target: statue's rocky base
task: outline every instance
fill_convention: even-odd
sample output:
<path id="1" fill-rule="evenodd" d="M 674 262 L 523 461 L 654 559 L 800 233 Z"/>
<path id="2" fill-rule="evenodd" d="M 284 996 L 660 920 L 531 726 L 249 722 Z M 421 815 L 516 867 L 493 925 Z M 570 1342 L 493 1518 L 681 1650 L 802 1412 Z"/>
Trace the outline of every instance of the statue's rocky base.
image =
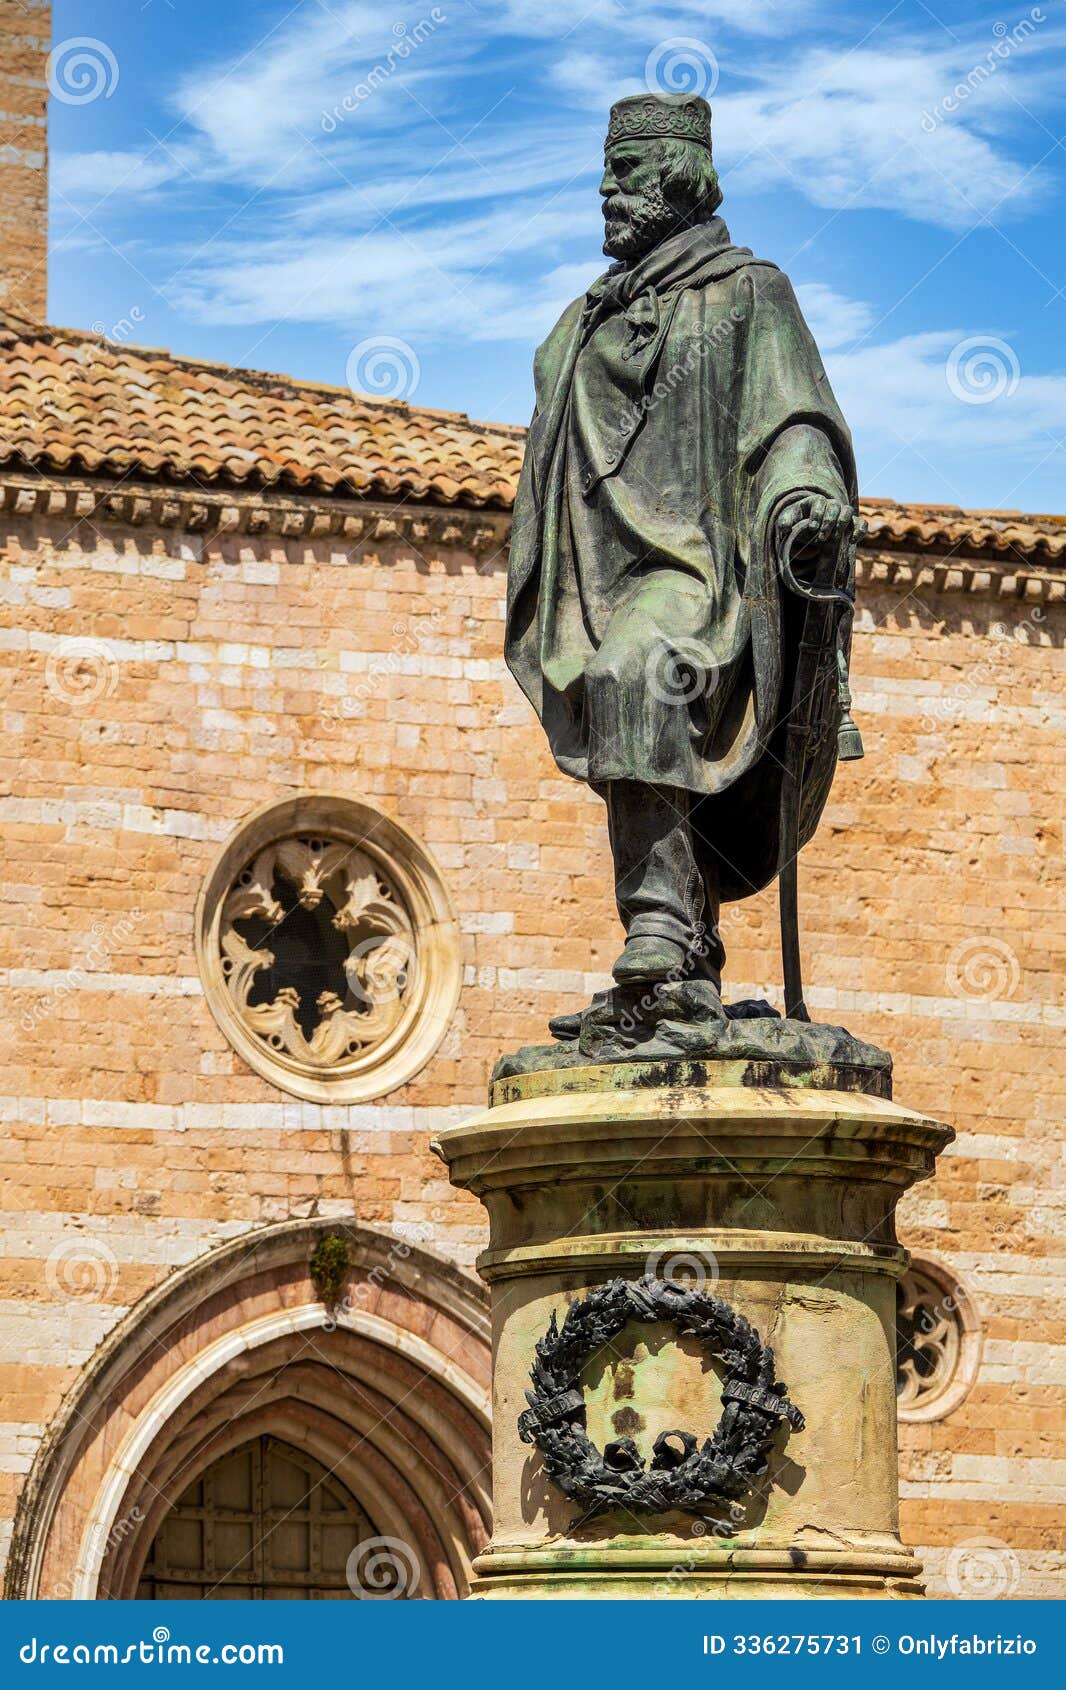
<path id="1" fill-rule="evenodd" d="M 550 1025 L 556 1036 L 551 1044 L 526 1046 L 501 1058 L 492 1074 L 493 1083 L 546 1070 L 576 1070 L 593 1065 L 617 1063 L 726 1062 L 744 1064 L 748 1084 L 777 1083 L 863 1091 L 890 1097 L 892 1068 L 890 1053 L 854 1037 L 842 1027 L 783 1018 L 765 1000 L 749 1000 L 723 1008 L 715 988 L 708 982 L 692 980 L 643 989 L 631 986 L 598 993 L 585 1011 L 557 1018 Z"/>
<path id="2" fill-rule="evenodd" d="M 920 1565 L 898 1536 L 894 1337 L 895 1283 L 907 1260 L 894 1235 L 898 1195 L 929 1173 L 951 1130 L 893 1104 L 883 1060 L 863 1069 L 828 1047 L 821 1058 L 745 1054 L 744 1044 L 716 1057 L 549 1064 L 516 1068 L 513 1057 L 493 1084 L 489 1109 L 435 1141 L 454 1184 L 477 1193 L 489 1212 L 491 1240 L 477 1265 L 492 1292 L 494 1334 L 494 1537 L 475 1565 L 476 1597 L 893 1597 L 921 1595 Z M 544 1447 L 519 1436 L 536 1346 L 575 1301 L 616 1279 L 637 1284 L 647 1275 L 704 1287 L 773 1346 L 776 1380 L 762 1387 L 765 1401 L 785 1389 L 806 1425 L 777 1424 L 765 1471 L 733 1497 L 657 1515 L 612 1506 L 591 1516 L 546 1473 Z M 546 1413 L 641 1474 L 654 1468 L 663 1433 L 690 1432 L 702 1443 L 735 1408 L 715 1347 L 652 1315 L 619 1330 L 584 1362 L 579 1385 Z"/>

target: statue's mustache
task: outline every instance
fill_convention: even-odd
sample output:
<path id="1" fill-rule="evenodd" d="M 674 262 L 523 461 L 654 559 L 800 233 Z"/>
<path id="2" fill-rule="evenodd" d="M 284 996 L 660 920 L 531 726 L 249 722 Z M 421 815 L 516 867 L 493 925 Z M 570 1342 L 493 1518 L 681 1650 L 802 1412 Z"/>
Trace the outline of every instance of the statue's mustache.
<path id="1" fill-rule="evenodd" d="M 615 194 L 604 200 L 602 207 L 603 215 L 606 221 L 630 221 L 633 211 L 643 203 L 645 196 L 635 194 L 631 195 Z"/>

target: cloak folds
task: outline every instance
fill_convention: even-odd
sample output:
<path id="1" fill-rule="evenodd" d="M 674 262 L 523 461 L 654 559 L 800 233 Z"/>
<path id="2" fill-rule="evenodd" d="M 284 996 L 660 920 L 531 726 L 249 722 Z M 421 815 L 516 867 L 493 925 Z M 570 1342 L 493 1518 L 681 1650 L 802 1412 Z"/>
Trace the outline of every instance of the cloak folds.
<path id="1" fill-rule="evenodd" d="M 677 234 L 632 266 L 616 266 L 568 308 L 536 355 L 536 407 L 516 501 L 510 559 L 505 659 L 540 718 L 560 769 L 595 786 L 621 779 L 685 788 L 692 794 L 695 841 L 725 900 L 751 895 L 776 875 L 784 732 L 803 618 L 802 606 L 784 595 L 773 552 L 773 519 L 788 496 L 811 491 L 854 505 L 856 493 L 851 440 L 789 282 L 776 267 L 731 244 L 724 222 L 717 218 Z M 831 783 L 836 754 L 835 732 L 823 735 L 806 771 L 800 842 L 812 835 Z"/>

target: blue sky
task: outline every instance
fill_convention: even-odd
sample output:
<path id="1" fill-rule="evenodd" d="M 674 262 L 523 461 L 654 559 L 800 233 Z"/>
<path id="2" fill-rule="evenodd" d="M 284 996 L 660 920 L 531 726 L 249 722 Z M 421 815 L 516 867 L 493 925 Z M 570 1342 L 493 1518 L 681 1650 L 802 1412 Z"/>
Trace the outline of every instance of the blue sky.
<path id="1" fill-rule="evenodd" d="M 1066 505 L 1066 251 L 1062 214 L 1066 164 L 1066 8 L 1061 0 L 983 10 L 979 0 L 700 0 L 441 0 L 55 0 L 53 34 L 51 319 L 195 356 L 361 387 L 486 418 L 526 422 L 531 407 L 531 353 L 565 304 L 605 267 L 597 190 L 607 109 L 612 99 L 648 86 L 698 89 L 710 98 L 726 219 L 735 238 L 792 275 L 856 439 L 863 492 L 878 497 L 1062 513 Z"/>

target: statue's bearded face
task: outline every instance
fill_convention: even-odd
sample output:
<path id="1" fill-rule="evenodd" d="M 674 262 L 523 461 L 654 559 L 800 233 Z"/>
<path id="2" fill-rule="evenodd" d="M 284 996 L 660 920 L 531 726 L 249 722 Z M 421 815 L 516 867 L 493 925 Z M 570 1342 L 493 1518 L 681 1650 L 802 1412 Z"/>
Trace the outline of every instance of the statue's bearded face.
<path id="1" fill-rule="evenodd" d="M 665 199 L 662 183 L 663 168 L 660 143 L 656 140 L 617 142 L 606 151 L 604 174 L 600 184 L 605 222 L 604 253 L 613 258 L 629 261 L 643 256 L 677 228 L 683 215 Z"/>

